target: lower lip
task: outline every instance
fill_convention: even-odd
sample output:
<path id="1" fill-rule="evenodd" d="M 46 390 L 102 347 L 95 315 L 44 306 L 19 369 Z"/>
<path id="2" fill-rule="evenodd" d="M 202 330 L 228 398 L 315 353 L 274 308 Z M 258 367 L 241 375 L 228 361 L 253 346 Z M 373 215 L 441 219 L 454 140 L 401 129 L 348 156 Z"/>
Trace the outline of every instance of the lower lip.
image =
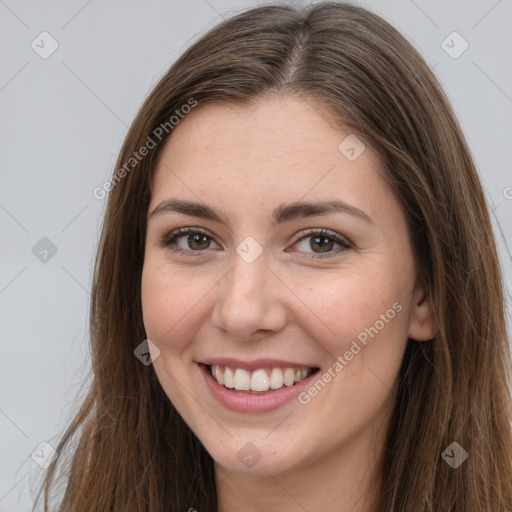
<path id="1" fill-rule="evenodd" d="M 272 411 L 290 402 L 309 386 L 317 371 L 312 374 L 301 382 L 289 387 L 284 386 L 278 390 L 272 391 L 267 394 L 256 395 L 233 391 L 218 383 L 211 374 L 207 366 L 203 364 L 199 364 L 200 369 L 204 376 L 207 385 L 214 398 L 222 405 L 228 409 L 238 412 L 258 413 Z"/>

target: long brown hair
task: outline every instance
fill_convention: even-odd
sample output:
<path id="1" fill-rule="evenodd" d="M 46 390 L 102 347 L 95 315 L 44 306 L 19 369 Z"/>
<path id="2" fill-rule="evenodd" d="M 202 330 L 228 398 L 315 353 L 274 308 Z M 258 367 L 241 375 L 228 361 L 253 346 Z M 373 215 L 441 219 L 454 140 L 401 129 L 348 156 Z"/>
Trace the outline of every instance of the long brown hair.
<path id="1" fill-rule="evenodd" d="M 48 510 L 60 467 L 67 486 L 59 510 L 63 512 L 115 511 L 217 511 L 217 499 L 212 458 L 181 418 L 161 388 L 152 367 L 140 363 L 133 351 L 146 337 L 142 319 L 140 291 L 151 175 L 158 152 L 172 130 L 168 120 L 185 105 L 230 102 L 247 103 L 271 94 L 291 94 L 324 102 L 343 127 L 348 127 L 377 153 L 407 218 L 419 276 L 426 287 L 436 319 L 437 335 L 427 343 L 408 340 L 398 382 L 398 394 L 381 462 L 383 485 L 377 509 L 381 512 L 510 512 L 512 505 L 511 363 L 505 321 L 505 304 L 501 271 L 484 194 L 464 136 L 442 88 L 418 52 L 392 26 L 376 15 L 354 5 L 330 2 L 303 7 L 271 5 L 251 9 L 227 19 L 205 34 L 176 61 L 147 98 L 133 122 L 120 153 L 110 191 L 93 278 L 90 324 L 93 375 L 89 393 L 56 449 L 61 456 L 49 467 L 44 486 L 44 507 Z M 469 454 L 467 460 L 455 470 L 440 455 L 455 441 Z M 138 161 L 129 160 L 162 131 L 158 146 Z M 168 130 L 154 132 L 167 123 Z M 72 449 L 68 461 L 63 455 Z"/>

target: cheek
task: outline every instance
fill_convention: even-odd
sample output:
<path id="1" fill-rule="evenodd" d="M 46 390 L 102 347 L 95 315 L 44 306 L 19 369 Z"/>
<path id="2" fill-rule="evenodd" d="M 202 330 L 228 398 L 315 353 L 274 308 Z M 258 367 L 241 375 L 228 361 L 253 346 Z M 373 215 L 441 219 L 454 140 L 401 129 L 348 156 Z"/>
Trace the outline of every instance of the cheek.
<path id="1" fill-rule="evenodd" d="M 376 324 L 377 330 L 390 332 L 392 325 L 394 330 L 403 331 L 406 321 L 403 302 L 404 292 L 400 284 L 388 270 L 380 272 L 354 268 L 324 282 L 316 281 L 314 286 L 308 285 L 299 292 L 307 305 L 312 311 L 316 319 L 316 323 L 325 334 L 333 349 L 339 346 L 343 348 L 344 342 L 350 341 Z"/>
<path id="2" fill-rule="evenodd" d="M 325 389 L 322 385 L 313 385 L 301 396 L 302 404 L 312 403 L 316 416 L 327 414 L 326 409 L 332 410 L 328 413 L 333 425 L 346 425 L 348 435 L 357 431 L 365 422 L 369 422 L 392 398 L 391 392 L 399 371 L 407 341 L 408 310 L 403 301 L 401 286 L 388 272 L 373 273 L 357 272 L 355 267 L 352 272 L 345 272 L 322 286 L 324 294 L 317 288 L 309 286 L 303 292 L 308 293 L 312 304 L 318 304 L 314 318 L 309 324 L 309 335 L 330 355 L 319 378 L 327 382 Z M 326 439 L 337 434 L 328 429 Z M 346 415 L 348 410 L 354 413 L 349 420 Z M 316 399 L 317 395 L 324 397 Z"/>
<path id="3" fill-rule="evenodd" d="M 186 398 L 181 391 L 184 384 L 190 390 L 190 384 L 185 384 L 189 376 L 189 365 L 192 360 L 190 353 L 195 327 L 198 323 L 194 315 L 194 306 L 199 300 L 197 286 L 180 277 L 180 273 L 170 269 L 167 264 L 154 264 L 149 257 L 144 266 L 142 274 L 141 293 L 143 320 L 147 338 L 157 345 L 160 352 L 159 356 L 153 363 L 154 370 L 161 385 L 171 402 L 180 410 L 186 410 L 188 406 Z"/>
<path id="4" fill-rule="evenodd" d="M 188 283 L 179 277 L 179 273 L 175 272 L 171 273 L 169 268 L 164 265 L 156 266 L 147 261 L 142 272 L 141 295 L 144 324 L 148 338 L 155 342 L 162 351 L 168 348 L 178 348 L 182 339 L 184 345 L 186 340 L 180 334 L 183 330 L 185 325 L 189 323 L 192 315 L 194 304 L 198 302 L 199 287 L 194 284 Z"/>
<path id="5" fill-rule="evenodd" d="M 374 265 L 371 270 L 354 267 L 325 282 L 316 282 L 315 286 L 304 287 L 301 292 L 314 312 L 310 322 L 303 323 L 303 328 L 308 324 L 309 336 L 317 342 L 328 355 L 326 366 L 335 376 L 331 389 L 336 391 L 335 401 L 342 403 L 349 408 L 362 406 L 360 400 L 367 401 L 368 411 L 379 407 L 392 387 L 400 366 L 407 340 L 408 310 L 405 300 L 407 280 L 401 281 L 385 266 Z"/>

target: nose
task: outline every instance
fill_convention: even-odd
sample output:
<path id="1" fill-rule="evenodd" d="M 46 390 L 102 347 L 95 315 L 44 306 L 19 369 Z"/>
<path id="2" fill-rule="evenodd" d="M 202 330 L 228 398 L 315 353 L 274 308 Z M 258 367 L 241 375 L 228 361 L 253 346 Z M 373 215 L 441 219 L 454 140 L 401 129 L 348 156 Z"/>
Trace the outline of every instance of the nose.
<path id="1" fill-rule="evenodd" d="M 278 332 L 285 326 L 287 318 L 286 311 L 282 295 L 285 287 L 276 276 L 273 270 L 268 267 L 264 253 L 251 263 L 247 262 L 236 253 L 233 259 L 232 267 L 218 284 L 216 302 L 212 314 L 212 320 L 215 326 L 230 334 L 234 339 L 246 340 L 260 333 L 273 331 Z"/>

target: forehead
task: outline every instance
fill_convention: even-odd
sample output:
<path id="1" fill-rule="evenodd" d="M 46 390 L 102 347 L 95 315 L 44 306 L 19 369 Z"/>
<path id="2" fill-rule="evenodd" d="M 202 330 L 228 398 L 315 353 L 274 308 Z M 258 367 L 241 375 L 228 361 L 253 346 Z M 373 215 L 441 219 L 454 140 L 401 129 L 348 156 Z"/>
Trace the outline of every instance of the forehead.
<path id="1" fill-rule="evenodd" d="M 301 153 L 305 150 L 328 154 L 338 151 L 338 144 L 350 131 L 340 129 L 340 122 L 326 106 L 317 100 L 285 96 L 276 96 L 271 98 L 261 99 L 250 105 L 245 105 L 230 103 L 217 103 L 200 105 L 190 112 L 173 130 L 166 144 L 166 149 L 177 149 L 184 144 L 190 150 L 192 145 L 197 150 L 207 148 L 214 151 L 221 148 L 233 152 L 237 151 L 246 155 L 258 152 L 262 157 L 283 154 Z M 191 154 L 189 158 L 199 155 Z"/>
<path id="2" fill-rule="evenodd" d="M 374 193 L 387 186 L 381 176 L 382 170 L 379 160 L 372 150 L 347 129 L 341 128 L 339 122 L 324 105 L 315 100 L 292 97 L 275 97 L 261 100 L 250 106 L 225 103 L 199 105 L 175 126 L 159 155 L 152 180 L 152 203 L 162 200 L 171 192 L 175 195 L 235 201 L 236 195 L 264 194 L 268 200 L 282 198 L 298 200 L 307 195 L 307 199 L 329 200 L 335 195 L 354 199 L 357 190 L 372 189 Z"/>

